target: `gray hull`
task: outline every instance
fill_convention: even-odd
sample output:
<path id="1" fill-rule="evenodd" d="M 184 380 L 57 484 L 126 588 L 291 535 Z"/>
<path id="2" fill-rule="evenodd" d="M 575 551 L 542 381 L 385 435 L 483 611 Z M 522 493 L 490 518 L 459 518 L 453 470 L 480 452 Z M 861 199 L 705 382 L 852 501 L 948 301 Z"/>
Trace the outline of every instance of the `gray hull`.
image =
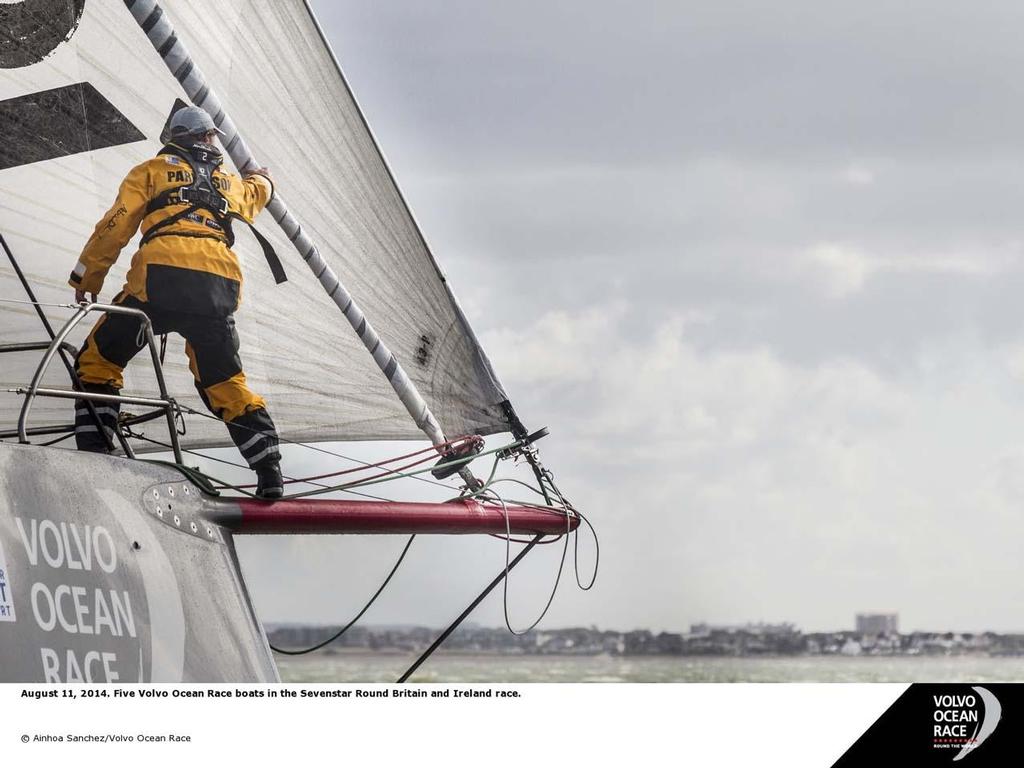
<path id="1" fill-rule="evenodd" d="M 273 659 L 242 578 L 230 532 L 205 515 L 197 489 L 171 468 L 118 458 L 58 449 L 0 443 L 0 682 L 274 682 L 279 680 Z"/>

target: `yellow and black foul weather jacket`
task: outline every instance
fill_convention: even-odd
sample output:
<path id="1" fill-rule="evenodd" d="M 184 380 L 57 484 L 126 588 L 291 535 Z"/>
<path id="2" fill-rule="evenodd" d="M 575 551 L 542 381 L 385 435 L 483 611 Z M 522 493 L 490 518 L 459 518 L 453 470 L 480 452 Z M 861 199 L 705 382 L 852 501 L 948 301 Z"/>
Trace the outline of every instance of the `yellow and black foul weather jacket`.
<path id="1" fill-rule="evenodd" d="M 216 212 L 199 208 L 166 225 L 168 218 L 187 210 L 190 204 L 176 201 L 176 191 L 193 182 L 192 166 L 184 149 L 170 144 L 155 157 L 133 168 L 121 184 L 116 201 L 97 225 L 69 279 L 70 286 L 97 295 L 110 268 L 141 225 L 143 243 L 133 256 L 122 293 L 154 305 L 202 315 L 226 316 L 235 311 L 240 303 L 242 275 L 238 259 L 230 248 L 233 238 Z M 227 216 L 239 217 L 250 224 L 273 196 L 273 183 L 260 173 L 242 179 L 217 167 L 211 174 L 213 185 L 227 202 Z"/>

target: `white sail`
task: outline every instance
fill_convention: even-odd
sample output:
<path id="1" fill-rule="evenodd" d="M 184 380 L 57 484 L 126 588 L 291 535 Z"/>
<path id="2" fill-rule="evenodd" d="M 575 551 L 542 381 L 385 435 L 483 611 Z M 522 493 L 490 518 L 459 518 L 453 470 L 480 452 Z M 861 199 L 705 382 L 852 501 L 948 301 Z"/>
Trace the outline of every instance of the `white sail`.
<path id="1" fill-rule="evenodd" d="M 495 432 L 508 428 L 499 404 L 506 398 L 424 242 L 306 5 L 296 0 L 280 2 L 172 0 L 160 6 L 261 164 L 271 167 L 278 189 L 328 265 L 338 274 L 448 435 Z M 93 226 L 108 207 L 125 172 L 160 149 L 159 135 L 175 99 L 189 100 L 122 1 L 88 0 L 63 0 L 0 4 L 0 14 L 26 13 L 21 39 L 0 41 L 0 223 L 0 229 L 42 302 L 69 302 L 72 292 L 65 280 Z M 265 397 L 284 438 L 307 440 L 422 438 L 422 434 L 373 360 L 268 213 L 256 223 L 273 242 L 288 271 L 289 282 L 277 287 L 255 241 L 239 227 L 236 249 L 244 266 L 243 304 L 238 319 L 245 370 L 254 389 Z M 0 302 L 0 343 L 43 339 L 43 330 L 31 306 Z M 170 391 L 182 402 L 201 410 L 179 339 L 172 335 L 165 368 Z M 0 354 L 0 390 L 25 385 L 38 361 L 38 353 Z M 224 427 L 203 419 L 191 419 L 184 445 L 227 444 Z M 126 392 L 153 393 L 156 385 L 144 353 L 127 369 Z M 37 401 L 31 425 L 69 422 L 69 402 Z M 101 298 L 110 299 L 120 288 L 136 242 L 132 242 L 108 276 Z M 0 299 L 24 299 L 23 291 L 4 258 L 0 257 Z M 13 425 L 22 401 L 16 395 L 0 394 L 0 424 Z M 55 366 L 46 381 L 66 386 L 66 372 Z M 52 323 L 60 325 L 68 311 L 46 307 Z M 80 344 L 87 327 L 71 340 Z"/>

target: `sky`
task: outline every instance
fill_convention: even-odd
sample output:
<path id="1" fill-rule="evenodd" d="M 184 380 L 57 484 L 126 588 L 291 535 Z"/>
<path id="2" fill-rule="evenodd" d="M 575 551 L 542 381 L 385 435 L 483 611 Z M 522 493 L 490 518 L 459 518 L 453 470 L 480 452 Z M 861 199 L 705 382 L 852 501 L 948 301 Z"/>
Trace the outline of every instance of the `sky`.
<path id="1" fill-rule="evenodd" d="M 901 630 L 1024 631 L 1024 589 L 1019 554 L 1024 526 L 1024 227 L 1024 51 L 1018 42 L 1024 8 L 1013 2 L 682 2 L 577 0 L 511 3 L 314 0 L 314 8 L 415 215 L 524 421 L 552 432 L 538 447 L 562 488 L 596 526 L 601 545 L 598 581 L 588 593 L 575 587 L 571 546 L 561 586 L 542 625 L 686 631 L 692 623 L 793 622 L 806 631 L 852 628 L 857 611 L 899 612 Z M 390 569 L 405 541 L 399 538 L 240 539 L 242 565 L 264 620 L 341 623 L 359 609 Z M 504 544 L 493 540 L 421 537 L 366 623 L 446 624 L 504 566 Z M 512 576 L 507 603 L 513 627 L 529 625 L 544 607 L 562 555 L 558 543 L 529 558 Z M 473 616 L 481 624 L 501 625 L 504 600 L 496 593 Z M 585 583 L 594 564 L 594 544 L 581 535 L 578 567 Z"/>

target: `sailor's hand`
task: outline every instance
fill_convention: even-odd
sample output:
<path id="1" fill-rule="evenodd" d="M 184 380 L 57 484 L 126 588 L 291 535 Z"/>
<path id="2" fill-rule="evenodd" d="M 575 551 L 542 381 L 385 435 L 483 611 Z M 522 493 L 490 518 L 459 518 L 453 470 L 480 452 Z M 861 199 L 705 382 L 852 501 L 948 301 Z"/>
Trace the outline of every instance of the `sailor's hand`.
<path id="1" fill-rule="evenodd" d="M 84 290 L 76 289 L 75 292 L 75 302 L 80 304 L 87 302 L 87 295 Z M 89 301 L 93 303 L 97 302 L 97 297 L 95 293 L 89 294 L 88 302 Z"/>
<path id="2" fill-rule="evenodd" d="M 247 178 L 253 175 L 261 175 L 267 177 L 268 179 L 272 179 L 271 173 L 269 169 L 265 167 L 259 167 L 257 168 L 249 169 L 244 172 L 245 178 Z"/>

